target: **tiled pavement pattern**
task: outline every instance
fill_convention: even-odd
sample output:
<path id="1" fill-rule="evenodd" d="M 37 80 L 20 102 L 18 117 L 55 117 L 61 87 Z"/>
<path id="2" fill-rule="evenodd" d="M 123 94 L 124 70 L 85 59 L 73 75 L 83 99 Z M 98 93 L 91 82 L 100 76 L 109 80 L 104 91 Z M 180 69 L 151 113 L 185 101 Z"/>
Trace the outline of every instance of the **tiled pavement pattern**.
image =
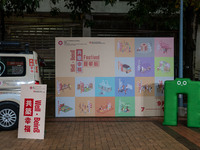
<path id="1" fill-rule="evenodd" d="M 43 140 L 21 139 L 17 139 L 17 130 L 9 131 L 0 131 L 0 150 L 27 150 L 31 149 L 36 150 L 42 150 L 40 149 L 49 150 L 53 149 L 60 150 L 127 150 L 185 150 L 189 149 L 196 150 L 200 149 L 200 128 L 188 128 L 185 126 L 186 120 L 179 121 L 179 125 L 174 127 L 168 126 L 162 126 L 163 117 L 143 117 L 141 118 L 47 118 L 46 121 L 45 139 Z"/>

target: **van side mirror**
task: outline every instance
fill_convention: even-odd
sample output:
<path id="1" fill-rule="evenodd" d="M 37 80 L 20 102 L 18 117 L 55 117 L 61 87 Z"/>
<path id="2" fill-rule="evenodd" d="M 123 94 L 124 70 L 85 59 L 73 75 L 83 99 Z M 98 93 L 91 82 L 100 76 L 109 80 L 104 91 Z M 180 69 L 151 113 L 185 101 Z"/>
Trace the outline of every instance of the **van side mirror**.
<path id="1" fill-rule="evenodd" d="M 39 61 L 39 66 L 41 67 L 45 67 L 46 65 L 45 61 L 43 60 L 45 59 L 40 58 Z"/>

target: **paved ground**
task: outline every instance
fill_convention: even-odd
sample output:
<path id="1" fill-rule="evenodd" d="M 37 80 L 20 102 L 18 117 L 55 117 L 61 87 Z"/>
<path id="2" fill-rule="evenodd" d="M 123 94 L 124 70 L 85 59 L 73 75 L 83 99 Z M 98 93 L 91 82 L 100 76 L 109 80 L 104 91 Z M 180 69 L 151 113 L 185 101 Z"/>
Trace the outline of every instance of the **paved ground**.
<path id="1" fill-rule="evenodd" d="M 174 127 L 166 126 L 162 126 L 162 117 L 146 117 L 141 118 L 46 118 L 46 125 L 45 140 L 19 139 L 17 137 L 17 130 L 9 131 L 0 131 L 0 150 L 27 150 L 31 149 L 36 150 L 52 150 L 50 149 L 59 150 L 126 150 L 185 150 L 189 149 L 196 150 L 200 149 L 200 128 L 188 128 L 186 125 L 186 119 L 179 120 L 179 125 Z"/>

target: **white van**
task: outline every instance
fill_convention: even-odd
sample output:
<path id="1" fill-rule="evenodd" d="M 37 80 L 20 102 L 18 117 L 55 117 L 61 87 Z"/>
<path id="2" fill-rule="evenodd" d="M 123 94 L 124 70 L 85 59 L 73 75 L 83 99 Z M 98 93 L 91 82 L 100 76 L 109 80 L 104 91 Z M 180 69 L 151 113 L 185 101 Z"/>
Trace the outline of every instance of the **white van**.
<path id="1" fill-rule="evenodd" d="M 34 52 L 9 53 L 1 53 L 0 51 L 0 128 L 1 130 L 5 130 L 16 129 L 18 125 L 19 107 L 20 101 L 21 85 L 24 84 L 37 84 L 41 83 L 40 75 L 39 72 L 38 57 L 37 53 L 33 51 Z"/>

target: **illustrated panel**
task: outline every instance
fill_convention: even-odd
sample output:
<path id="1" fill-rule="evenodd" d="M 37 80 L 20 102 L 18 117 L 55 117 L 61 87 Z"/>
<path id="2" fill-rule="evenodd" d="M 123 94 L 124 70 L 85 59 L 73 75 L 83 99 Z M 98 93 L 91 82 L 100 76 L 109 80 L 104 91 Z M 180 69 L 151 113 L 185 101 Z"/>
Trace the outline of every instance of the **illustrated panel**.
<path id="1" fill-rule="evenodd" d="M 75 95 L 75 78 L 73 77 L 57 77 L 56 80 L 56 97 L 74 97 Z"/>
<path id="2" fill-rule="evenodd" d="M 136 77 L 135 80 L 135 96 L 139 96 L 143 97 L 148 96 L 154 96 L 155 94 L 155 84 L 154 77 Z"/>
<path id="3" fill-rule="evenodd" d="M 56 97 L 56 117 L 75 117 L 75 97 Z"/>
<path id="4" fill-rule="evenodd" d="M 115 115 L 118 116 L 135 116 L 135 97 L 116 97 L 115 100 Z"/>
<path id="5" fill-rule="evenodd" d="M 95 115 L 98 116 L 115 116 L 115 97 L 96 97 L 95 100 Z"/>
<path id="6" fill-rule="evenodd" d="M 134 58 L 120 57 L 116 57 L 115 62 L 115 76 L 118 77 L 134 77 L 135 75 L 135 62 Z"/>
<path id="7" fill-rule="evenodd" d="M 76 97 L 94 97 L 95 95 L 95 79 L 92 77 L 76 77 L 75 82 L 75 93 Z"/>
<path id="8" fill-rule="evenodd" d="M 75 102 L 75 109 L 76 111 L 75 110 L 76 117 L 83 116 L 95 116 L 95 97 L 76 97 Z"/>
<path id="9" fill-rule="evenodd" d="M 174 75 L 174 58 L 170 57 L 155 57 L 155 76 L 158 77 L 173 77 Z"/>
<path id="10" fill-rule="evenodd" d="M 155 38 L 155 57 L 174 57 L 174 38 Z"/>
<path id="11" fill-rule="evenodd" d="M 115 38 L 115 57 L 133 57 L 135 56 L 134 43 L 134 38 Z"/>
<path id="12" fill-rule="evenodd" d="M 135 76 L 138 77 L 154 77 L 155 73 L 154 75 L 154 58 L 152 57 L 139 57 L 135 58 L 135 68 L 136 68 L 135 72 Z"/>
<path id="13" fill-rule="evenodd" d="M 154 38 L 135 38 L 135 57 L 154 57 Z"/>
<path id="14" fill-rule="evenodd" d="M 135 81 L 134 77 L 116 77 L 115 80 L 115 96 L 118 97 L 131 97 L 135 95 Z"/>
<path id="15" fill-rule="evenodd" d="M 164 82 L 168 80 L 174 80 L 174 77 L 155 77 L 155 96 L 163 96 L 164 98 Z"/>
<path id="16" fill-rule="evenodd" d="M 109 97 L 107 96 L 111 97 L 115 96 L 115 78 L 113 77 L 96 77 L 95 80 L 95 96 L 98 97 Z"/>

